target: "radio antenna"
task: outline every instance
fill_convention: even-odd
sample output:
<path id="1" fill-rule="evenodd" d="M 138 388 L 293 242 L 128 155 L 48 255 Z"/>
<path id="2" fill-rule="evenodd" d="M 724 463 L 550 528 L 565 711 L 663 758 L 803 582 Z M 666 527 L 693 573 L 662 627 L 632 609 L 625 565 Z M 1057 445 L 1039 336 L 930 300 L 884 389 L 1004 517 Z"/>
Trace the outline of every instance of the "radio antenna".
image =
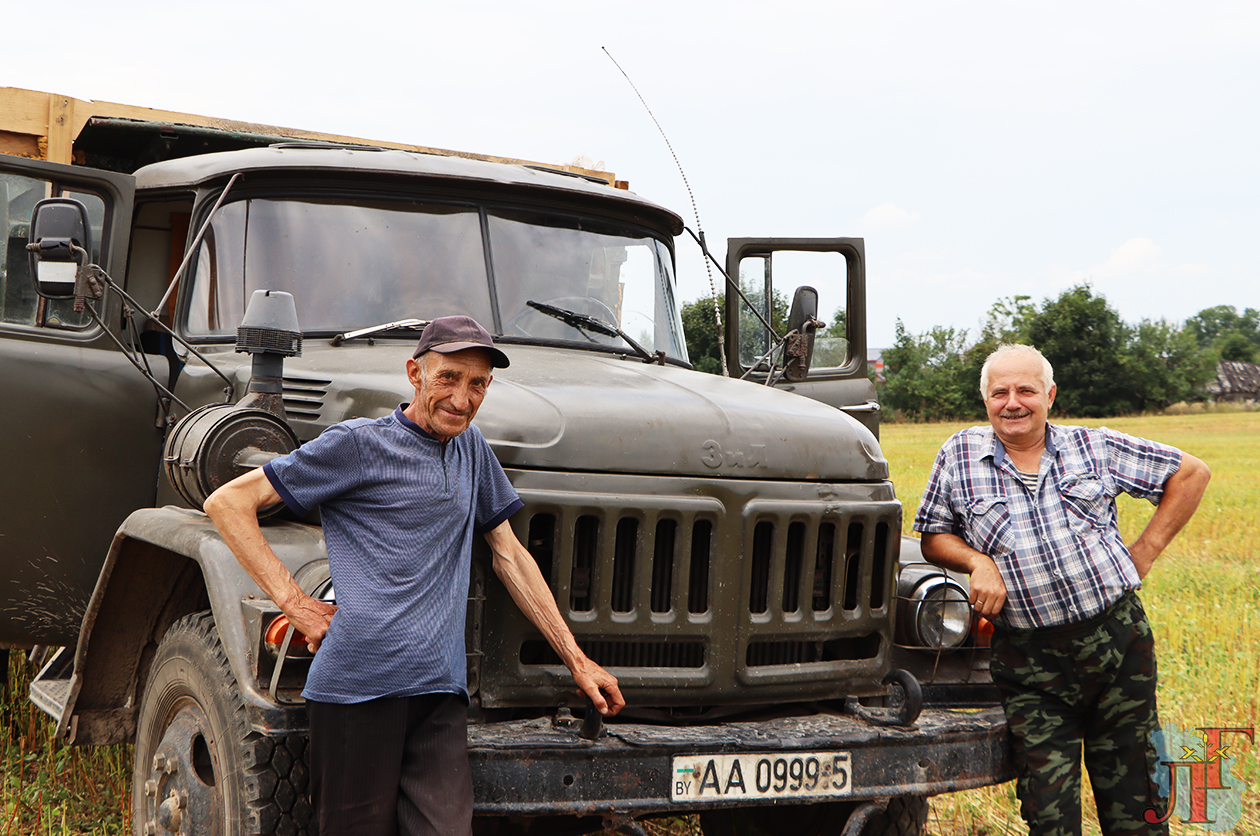
<path id="1" fill-rule="evenodd" d="M 711 296 L 718 334 L 718 350 L 722 376 L 729 376 L 726 359 L 721 337 L 724 330 L 721 312 L 711 267 L 712 257 L 708 250 L 699 216 L 695 198 L 680 161 L 661 125 L 654 115 L 643 96 L 630 78 L 628 74 L 605 47 L 601 47 L 629 84 L 659 131 L 675 163 L 688 194 L 697 228 L 697 240 L 701 248 L 711 291 Z"/>

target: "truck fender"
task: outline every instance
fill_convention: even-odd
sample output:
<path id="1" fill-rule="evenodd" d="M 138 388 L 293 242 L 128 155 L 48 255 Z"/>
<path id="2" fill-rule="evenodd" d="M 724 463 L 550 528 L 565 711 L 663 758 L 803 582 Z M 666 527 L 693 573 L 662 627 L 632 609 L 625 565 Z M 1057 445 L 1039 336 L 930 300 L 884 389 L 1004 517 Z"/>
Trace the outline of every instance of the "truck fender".
<path id="1" fill-rule="evenodd" d="M 255 582 L 244 571 L 209 518 L 201 512 L 171 507 L 138 510 L 128 516 L 116 533 L 82 622 L 67 698 L 57 729 L 75 744 L 105 744 L 130 741 L 134 737 L 136 718 L 150 660 L 167 629 L 184 615 L 210 609 L 232 671 L 244 696 L 251 724 L 260 731 L 274 732 L 305 727 L 304 711 L 285 708 L 266 698 L 256 681 L 242 603 L 264 597 Z M 296 573 L 301 566 L 327 558 L 321 527 L 282 520 L 264 525 L 264 535 L 289 570 Z"/>

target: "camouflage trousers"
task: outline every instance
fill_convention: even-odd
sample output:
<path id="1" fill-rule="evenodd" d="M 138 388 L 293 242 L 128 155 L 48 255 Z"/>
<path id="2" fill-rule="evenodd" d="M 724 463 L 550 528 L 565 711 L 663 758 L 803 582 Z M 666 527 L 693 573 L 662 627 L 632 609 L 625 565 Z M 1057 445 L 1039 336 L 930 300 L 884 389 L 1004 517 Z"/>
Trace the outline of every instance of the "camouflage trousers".
<path id="1" fill-rule="evenodd" d="M 1083 749 L 1104 836 L 1167 834 L 1167 825 L 1147 825 L 1143 815 L 1148 806 L 1163 809 L 1151 773 L 1157 757 L 1150 736 L 1158 727 L 1156 700 L 1156 665 L 1152 632 L 1136 593 L 1131 592 L 1101 615 L 1076 625 L 1038 630 L 998 630 L 993 637 L 991 672 L 1000 692 L 1011 735 L 1017 771 L 1017 792 L 1030 836 L 1064 836 L 1081 833 L 1081 761 Z"/>

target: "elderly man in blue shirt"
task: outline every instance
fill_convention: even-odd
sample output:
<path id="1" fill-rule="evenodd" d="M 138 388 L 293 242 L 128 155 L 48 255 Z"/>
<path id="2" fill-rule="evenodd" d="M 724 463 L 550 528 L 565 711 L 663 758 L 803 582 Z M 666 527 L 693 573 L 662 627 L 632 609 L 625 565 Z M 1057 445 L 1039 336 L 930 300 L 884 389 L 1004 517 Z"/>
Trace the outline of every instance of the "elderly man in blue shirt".
<path id="1" fill-rule="evenodd" d="M 488 445 L 472 422 L 491 382 L 493 370 L 510 362 L 482 326 L 466 316 L 449 316 L 428 324 L 405 370 L 415 393 L 411 401 L 380 419 L 355 419 L 331 427 L 293 453 L 226 484 L 207 499 L 205 509 L 242 565 L 303 635 L 315 655 L 305 687 L 310 736 L 312 798 L 323 835 L 471 834 L 472 784 L 466 748 L 467 687 L 464 630 L 473 536 L 481 533 L 489 543 L 495 570 L 527 617 L 540 629 L 600 713 L 613 716 L 625 705 L 615 678 L 581 652 L 533 558 L 516 537 L 507 519 L 523 505 Z M 262 537 L 256 511 L 281 501 L 300 515 L 319 505 L 337 605 L 316 600 L 302 590 Z"/>
<path id="2" fill-rule="evenodd" d="M 1155 652 L 1151 630 L 1136 592 L 1160 554 L 1194 514 L 1211 476 L 1204 462 L 1174 448 L 1109 430 L 1049 424 L 1048 414 L 1057 392 L 1050 363 L 1031 346 L 1005 345 L 987 358 L 980 384 L 991 426 L 966 429 L 949 438 L 938 455 L 913 528 L 922 533 L 922 553 L 936 564 L 971 575 L 971 606 L 995 625 L 991 671 L 1008 719 L 1018 772 L 1017 791 L 1032 836 L 1080 834 L 1081 750 L 1090 775 L 1104 835 L 1166 833 L 1166 824 L 1147 824 L 1145 809 L 1158 806 L 1152 778 L 1154 763 L 1150 734 L 1158 728 Z M 1143 533 L 1127 547 L 1120 534 L 1114 497 L 1123 492 L 1158 505 Z"/>

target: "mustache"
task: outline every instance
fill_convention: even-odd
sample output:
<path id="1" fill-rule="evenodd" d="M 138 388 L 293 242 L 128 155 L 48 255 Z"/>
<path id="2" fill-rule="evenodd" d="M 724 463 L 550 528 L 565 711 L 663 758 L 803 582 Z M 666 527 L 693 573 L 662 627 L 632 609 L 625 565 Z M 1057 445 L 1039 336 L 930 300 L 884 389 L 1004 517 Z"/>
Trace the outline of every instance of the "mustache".
<path id="1" fill-rule="evenodd" d="M 1005 419 L 1013 419 L 1026 417 L 1032 414 L 1031 411 L 1002 411 L 998 416 Z"/>

